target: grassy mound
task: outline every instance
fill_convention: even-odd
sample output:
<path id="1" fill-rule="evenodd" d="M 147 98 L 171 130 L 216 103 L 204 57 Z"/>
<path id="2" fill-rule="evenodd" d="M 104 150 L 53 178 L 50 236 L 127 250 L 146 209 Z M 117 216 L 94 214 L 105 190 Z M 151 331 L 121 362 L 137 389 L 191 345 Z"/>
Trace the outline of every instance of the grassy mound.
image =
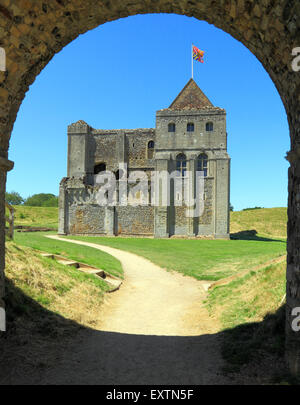
<path id="1" fill-rule="evenodd" d="M 280 365 L 284 363 L 282 357 L 284 353 L 284 339 L 285 311 L 283 302 L 285 293 L 285 274 L 286 264 L 285 261 L 266 267 L 256 271 L 252 271 L 226 285 L 216 287 L 210 291 L 206 303 L 210 315 L 219 319 L 223 330 L 222 353 L 227 363 L 226 370 L 232 372 L 238 372 L 241 367 L 251 362 L 259 364 L 265 360 L 269 354 L 278 358 Z"/>
<path id="2" fill-rule="evenodd" d="M 5 297 L 7 321 L 7 332 L 0 334 L 0 384 L 13 384 L 16 380 L 22 383 L 22 378 L 32 374 L 34 379 L 48 367 L 54 366 L 62 356 L 65 348 L 69 345 L 80 330 L 84 328 L 98 328 L 101 322 L 101 307 L 103 303 L 105 293 L 109 288 L 103 280 L 92 275 L 83 273 L 74 268 L 62 265 L 53 260 L 42 257 L 30 248 L 20 246 L 12 242 L 6 242 L 6 292 Z"/>
<path id="3" fill-rule="evenodd" d="M 233 233 L 244 232 L 250 230 L 256 230 L 257 234 L 271 237 L 269 236 L 280 238 L 286 238 L 287 216 L 287 208 L 266 208 L 262 209 L 258 209 L 243 211 L 231 212 L 230 219 L 230 230 L 231 234 Z"/>
<path id="4" fill-rule="evenodd" d="M 35 207 L 25 206 L 19 205 L 21 206 L 14 206 L 15 212 L 15 226 L 21 225 L 25 226 L 40 227 L 44 227 L 51 228 L 57 231 L 58 225 L 58 207 Z"/>
<path id="5" fill-rule="evenodd" d="M 45 309 L 52 312 L 86 326 L 95 326 L 98 322 L 100 313 L 99 309 L 103 299 L 104 292 L 110 289 L 103 280 L 92 275 L 83 273 L 72 267 L 62 265 L 53 260 L 42 257 L 31 249 L 19 246 L 12 242 L 6 243 L 6 277 L 8 281 L 8 285 L 13 287 L 12 289 L 8 288 L 5 301 L 8 307 L 8 321 L 13 320 L 15 315 L 24 314 L 30 318 L 30 306 L 26 305 L 26 296 L 32 299 Z M 22 292 L 22 299 L 14 292 L 16 291 Z"/>

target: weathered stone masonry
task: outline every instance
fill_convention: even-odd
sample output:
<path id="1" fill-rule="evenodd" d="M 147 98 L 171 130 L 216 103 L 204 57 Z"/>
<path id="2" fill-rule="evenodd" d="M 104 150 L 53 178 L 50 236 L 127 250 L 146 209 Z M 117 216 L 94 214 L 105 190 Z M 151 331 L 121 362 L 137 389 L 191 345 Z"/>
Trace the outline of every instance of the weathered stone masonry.
<path id="1" fill-rule="evenodd" d="M 300 175 L 300 72 L 293 71 L 291 65 L 293 58 L 292 49 L 300 46 L 300 3 L 296 0 L 204 0 L 200 1 L 186 0 L 116 0 L 112 1 L 78 0 L 2 0 L 0 6 L 0 46 L 5 49 L 7 58 L 7 72 L 0 72 L 0 156 L 3 160 L 0 169 L 0 301 L 3 297 L 3 281 L 5 246 L 4 241 L 4 196 L 6 173 L 10 165 L 8 158 L 9 141 L 16 116 L 26 92 L 37 76 L 55 54 L 79 35 L 106 22 L 133 15 L 147 13 L 174 13 L 194 17 L 200 20 L 204 20 L 227 32 L 240 41 L 258 58 L 274 82 L 284 104 L 290 128 L 291 149 L 287 156 L 291 166 L 289 170 L 287 301 L 287 314 L 286 325 L 287 337 L 286 354 L 291 371 L 295 374 L 300 374 L 300 333 L 291 331 L 291 311 L 293 307 L 300 307 L 300 253 L 299 249 L 300 227 L 299 195 Z"/>
<path id="2" fill-rule="evenodd" d="M 191 79 L 169 108 L 157 112 L 155 129 L 121 130 L 95 130 L 82 121 L 68 126 L 68 177 L 62 180 L 60 188 L 60 214 L 59 233 L 64 234 L 144 235 L 153 235 L 157 237 L 168 237 L 173 235 L 202 236 L 210 236 L 218 238 L 229 238 L 229 171 L 230 161 L 227 150 L 226 115 L 224 110 L 213 106 L 194 81 Z M 183 168 L 194 173 L 203 169 L 198 167 L 198 158 L 205 158 L 204 198 L 204 212 L 192 218 L 187 216 L 188 210 L 187 205 L 177 206 L 175 199 L 180 197 L 174 191 L 174 186 L 170 183 L 171 205 L 155 207 L 151 204 L 151 189 L 148 196 L 147 205 L 140 205 L 139 196 L 132 198 L 138 205 L 107 207 L 97 205 L 96 196 L 98 188 L 93 175 L 105 170 L 116 173 L 126 163 L 128 174 L 137 170 L 145 172 L 149 179 L 148 190 L 151 185 L 151 172 L 164 170 L 170 173 L 177 170 L 178 156 L 184 156 Z M 193 197 L 198 196 L 195 180 L 193 186 Z"/>

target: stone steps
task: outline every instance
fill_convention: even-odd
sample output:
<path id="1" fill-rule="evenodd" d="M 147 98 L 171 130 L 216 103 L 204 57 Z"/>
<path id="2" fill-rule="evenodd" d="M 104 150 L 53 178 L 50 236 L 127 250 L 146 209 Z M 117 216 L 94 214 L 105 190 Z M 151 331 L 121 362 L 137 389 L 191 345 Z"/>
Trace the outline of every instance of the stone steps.
<path id="1" fill-rule="evenodd" d="M 99 277 L 111 286 L 111 290 L 106 291 L 110 293 L 115 291 L 119 289 L 122 283 L 122 280 L 101 269 L 95 268 L 95 267 L 66 258 L 59 255 L 43 252 L 39 252 L 41 256 L 47 258 L 55 260 L 59 263 L 68 266 L 74 267 L 78 270 L 86 273 L 95 275 L 95 277 Z"/>

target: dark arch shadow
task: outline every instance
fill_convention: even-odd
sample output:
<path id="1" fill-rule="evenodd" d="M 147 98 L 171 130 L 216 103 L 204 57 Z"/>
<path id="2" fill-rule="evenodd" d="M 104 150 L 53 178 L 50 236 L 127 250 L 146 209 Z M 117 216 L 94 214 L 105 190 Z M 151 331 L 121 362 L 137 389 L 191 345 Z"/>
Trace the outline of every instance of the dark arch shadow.
<path id="1" fill-rule="evenodd" d="M 279 382 L 288 375 L 283 360 L 284 334 L 284 308 L 280 309 L 277 313 L 264 319 L 261 323 L 247 324 L 219 333 L 196 336 L 152 336 L 100 331 L 87 328 L 47 310 L 27 296 L 10 281 L 6 280 L 7 292 L 6 296 L 8 328 L 7 333 L 0 335 L 0 385 L 33 384 L 81 384 L 113 385 L 132 384 L 197 384 L 263 384 L 273 382 L 277 372 Z M 225 359 L 225 364 L 220 356 L 221 351 Z"/>

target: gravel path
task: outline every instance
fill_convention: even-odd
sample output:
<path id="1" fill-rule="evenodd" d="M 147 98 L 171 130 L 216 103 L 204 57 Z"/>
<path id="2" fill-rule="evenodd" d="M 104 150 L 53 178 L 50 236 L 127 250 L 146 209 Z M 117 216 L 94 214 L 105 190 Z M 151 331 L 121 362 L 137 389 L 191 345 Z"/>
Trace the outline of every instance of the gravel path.
<path id="1" fill-rule="evenodd" d="M 56 367 L 46 372 L 41 383 L 60 384 L 214 384 L 228 383 L 220 373 L 222 362 L 219 350 L 219 341 L 217 336 L 218 324 L 208 316 L 202 302 L 206 295 L 204 283 L 175 272 L 169 272 L 134 254 L 110 247 L 79 241 L 62 239 L 69 242 L 87 246 L 102 250 L 117 258 L 122 264 L 125 275 L 125 280 L 119 291 L 107 295 L 105 302 L 101 309 L 103 313 L 103 322 L 100 330 L 84 330 L 78 337 L 64 352 L 63 358 L 59 359 Z M 47 236 L 59 240 L 59 236 Z"/>

